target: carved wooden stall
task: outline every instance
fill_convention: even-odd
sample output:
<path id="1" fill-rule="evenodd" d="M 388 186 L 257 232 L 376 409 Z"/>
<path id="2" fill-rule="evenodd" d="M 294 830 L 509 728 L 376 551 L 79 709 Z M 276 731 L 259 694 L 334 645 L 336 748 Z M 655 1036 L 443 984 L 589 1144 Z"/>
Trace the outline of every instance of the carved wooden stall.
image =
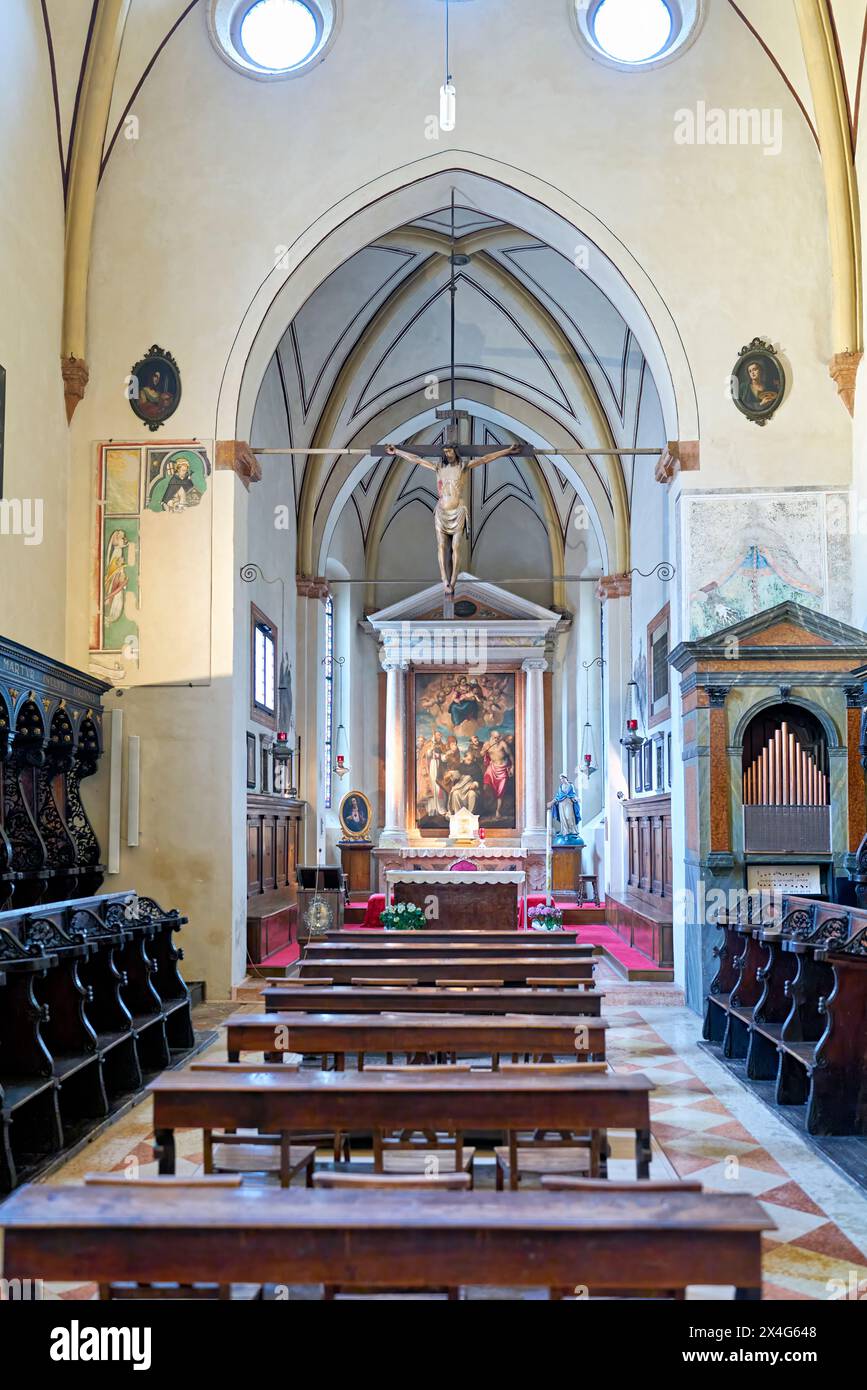
<path id="1" fill-rule="evenodd" d="M 102 695 L 109 687 L 103 682 L 0 637 L 0 907 L 21 907 L 96 893 L 104 878 L 99 846 L 82 801 L 81 783 L 95 772 L 103 747 Z"/>
<path id="2" fill-rule="evenodd" d="M 257 964 L 290 942 L 296 914 L 298 848 L 305 807 L 305 802 L 278 795 L 264 794 L 247 794 L 247 862 L 248 866 L 247 949 L 249 962 Z"/>
<path id="3" fill-rule="evenodd" d="M 187 919 L 147 898 L 120 893 L 0 913 L 0 966 L 6 981 L 0 988 L 0 1191 L 7 1191 L 38 1170 L 141 1088 L 144 1081 L 194 1047 L 189 991 L 178 970 L 182 954 L 172 939 Z"/>
<path id="4" fill-rule="evenodd" d="M 627 882 L 625 891 L 616 893 L 609 889 L 606 902 L 606 922 L 623 938 L 662 968 L 673 968 L 672 827 L 671 796 L 633 797 L 623 802 L 627 851 Z"/>
<path id="5" fill-rule="evenodd" d="M 743 1059 L 748 1080 L 775 1081 L 775 1101 L 780 1107 L 803 1106 L 806 1131 L 814 1135 L 867 1135 L 867 911 L 795 897 L 783 898 L 781 911 L 767 912 L 767 900 L 745 895 L 735 912 L 722 917 L 717 925 L 723 937 L 715 950 L 719 967 L 708 994 L 704 1027 L 705 1040 L 720 1047 L 726 1059 Z"/>

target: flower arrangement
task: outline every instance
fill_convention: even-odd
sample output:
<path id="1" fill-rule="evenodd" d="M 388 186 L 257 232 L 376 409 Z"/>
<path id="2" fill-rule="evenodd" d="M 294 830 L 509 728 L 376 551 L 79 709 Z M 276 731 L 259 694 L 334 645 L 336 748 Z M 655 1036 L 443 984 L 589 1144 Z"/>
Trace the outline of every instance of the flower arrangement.
<path id="1" fill-rule="evenodd" d="M 562 931 L 562 909 L 554 903 L 538 905 L 530 908 L 528 914 L 529 926 L 530 930 L 545 931 Z"/>
<path id="2" fill-rule="evenodd" d="M 422 930 L 427 926 L 427 920 L 421 907 L 411 903 L 403 902 L 385 908 L 380 914 L 380 922 L 386 931 L 409 930 Z"/>

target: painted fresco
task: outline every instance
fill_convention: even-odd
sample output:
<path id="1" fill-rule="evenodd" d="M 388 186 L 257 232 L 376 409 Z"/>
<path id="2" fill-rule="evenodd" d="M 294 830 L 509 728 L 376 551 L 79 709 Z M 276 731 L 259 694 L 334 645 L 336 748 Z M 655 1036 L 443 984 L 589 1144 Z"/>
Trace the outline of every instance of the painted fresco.
<path id="1" fill-rule="evenodd" d="M 787 600 L 829 613 L 846 602 L 846 594 L 835 593 L 829 604 L 828 553 L 825 531 L 825 493 L 796 493 L 758 494 L 742 493 L 685 499 L 685 586 L 688 632 L 692 639 L 703 637 Z"/>

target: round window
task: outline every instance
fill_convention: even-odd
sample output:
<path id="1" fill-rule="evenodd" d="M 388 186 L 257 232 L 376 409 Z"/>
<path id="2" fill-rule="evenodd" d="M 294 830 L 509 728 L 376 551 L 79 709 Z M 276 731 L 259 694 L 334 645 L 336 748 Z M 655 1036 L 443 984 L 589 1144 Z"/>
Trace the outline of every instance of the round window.
<path id="1" fill-rule="evenodd" d="M 209 32 L 221 57 L 237 70 L 260 80 L 282 79 L 298 75 L 323 58 L 334 36 L 337 20 L 337 0 L 211 0 L 208 14 Z"/>

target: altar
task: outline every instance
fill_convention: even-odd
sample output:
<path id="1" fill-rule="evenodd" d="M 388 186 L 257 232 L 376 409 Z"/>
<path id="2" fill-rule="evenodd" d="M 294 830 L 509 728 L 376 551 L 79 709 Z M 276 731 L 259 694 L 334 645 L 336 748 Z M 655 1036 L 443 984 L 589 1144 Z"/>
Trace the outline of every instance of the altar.
<path id="1" fill-rule="evenodd" d="M 406 902 L 420 907 L 426 914 L 431 925 L 450 930 L 512 930 L 517 926 L 519 898 L 522 903 L 522 916 L 526 921 L 526 874 L 521 870 L 478 870 L 392 869 L 385 872 L 387 904 Z"/>

